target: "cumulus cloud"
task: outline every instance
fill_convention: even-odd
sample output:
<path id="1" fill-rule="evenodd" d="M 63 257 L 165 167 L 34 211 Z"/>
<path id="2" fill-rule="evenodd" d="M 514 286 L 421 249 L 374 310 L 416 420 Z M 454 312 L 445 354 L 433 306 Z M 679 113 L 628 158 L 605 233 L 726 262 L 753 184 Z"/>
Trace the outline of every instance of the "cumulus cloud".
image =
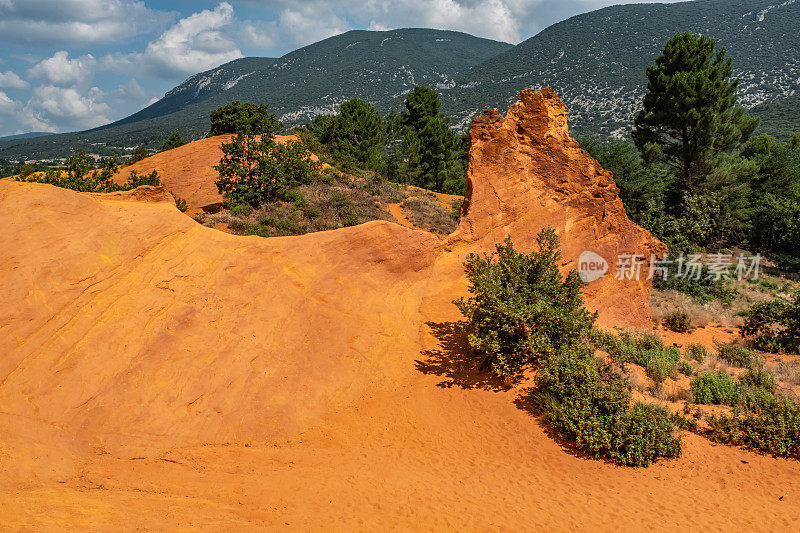
<path id="1" fill-rule="evenodd" d="M 108 123 L 111 110 L 104 100 L 104 94 L 98 87 L 92 87 L 84 95 L 74 88 L 60 87 L 53 85 L 46 85 L 35 88 L 31 97 L 19 113 L 18 119 L 20 123 L 35 131 L 49 131 L 54 132 L 60 129 L 72 129 L 76 127 L 83 129 L 96 127 Z"/>
<path id="2" fill-rule="evenodd" d="M 34 78 L 45 80 L 50 84 L 61 87 L 67 87 L 85 84 L 91 80 L 96 62 L 95 58 L 90 54 L 73 59 L 69 59 L 67 51 L 60 51 L 55 53 L 52 57 L 41 61 L 28 70 L 28 75 Z"/>
<path id="3" fill-rule="evenodd" d="M 259 27 L 258 23 L 247 23 L 245 35 L 250 38 L 244 42 L 257 46 L 271 47 L 285 42 L 295 45 L 305 45 L 352 28 L 367 28 L 378 31 L 406 27 L 423 27 L 461 31 L 478 36 L 517 44 L 555 22 L 574 15 L 615 4 L 638 2 L 668 2 L 676 0 L 368 0 L 308 0 L 301 2 L 294 0 L 238 0 L 244 3 L 266 5 L 280 14 L 270 28 Z M 261 29 L 271 30 L 267 38 Z"/>
<path id="4" fill-rule="evenodd" d="M 40 44 L 111 42 L 118 41 L 137 35 L 160 31 L 176 16 L 172 13 L 150 9 L 141 0 L 0 0 L 0 40 L 16 43 L 22 42 Z"/>
<path id="5" fill-rule="evenodd" d="M 0 91 L 0 115 L 10 115 L 14 113 L 17 109 L 17 103 L 9 97 L 2 91 Z"/>
<path id="6" fill-rule="evenodd" d="M 179 75 L 189 75 L 209 69 L 231 60 L 243 57 L 242 52 L 233 41 L 228 38 L 222 30 L 231 25 L 234 19 L 233 7 L 228 2 L 222 2 L 214 10 L 205 10 L 182 19 L 168 29 L 156 40 L 148 44 L 141 58 L 142 62 L 158 75 L 167 78 L 173 78 Z"/>
<path id="7" fill-rule="evenodd" d="M 0 72 L 0 88 L 9 89 L 23 89 L 27 88 L 31 85 L 24 80 L 20 78 L 17 74 L 12 71 L 8 71 L 4 73 Z"/>

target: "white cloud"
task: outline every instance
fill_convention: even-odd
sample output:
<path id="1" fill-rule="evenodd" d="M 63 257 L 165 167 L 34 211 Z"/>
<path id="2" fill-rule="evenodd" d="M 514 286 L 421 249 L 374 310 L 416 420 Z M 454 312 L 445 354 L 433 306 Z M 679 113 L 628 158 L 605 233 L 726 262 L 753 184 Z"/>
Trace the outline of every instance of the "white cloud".
<path id="1" fill-rule="evenodd" d="M 96 62 L 95 58 L 90 54 L 73 59 L 69 59 L 67 51 L 60 51 L 55 53 L 53 57 L 41 61 L 28 70 L 28 75 L 35 78 L 44 80 L 53 85 L 61 87 L 68 87 L 78 85 L 85 85 L 90 83 Z"/>
<path id="2" fill-rule="evenodd" d="M 242 24 L 241 35 L 243 42 L 253 47 L 267 49 L 271 48 L 277 44 L 276 39 L 277 27 L 274 22 L 252 21 L 247 21 Z"/>
<path id="3" fill-rule="evenodd" d="M 278 28 L 282 38 L 296 44 L 303 45 L 319 41 L 344 32 L 351 29 L 348 23 L 339 16 L 325 4 L 321 5 L 314 3 L 297 2 L 292 6 L 281 11 L 278 21 Z"/>
<path id="4" fill-rule="evenodd" d="M 17 74 L 12 71 L 8 71 L 4 73 L 0 72 L 0 88 L 11 89 L 23 89 L 27 88 L 31 85 L 24 80 L 20 78 Z"/>
<path id="5" fill-rule="evenodd" d="M 0 91 L 0 115 L 10 115 L 14 113 L 17 109 L 17 103 L 9 97 L 2 91 Z"/>
<path id="6" fill-rule="evenodd" d="M 157 39 L 149 44 L 140 60 L 155 73 L 163 77 L 171 78 L 198 73 L 235 59 L 243 57 L 242 53 L 235 43 L 227 37 L 221 30 L 231 25 L 234 19 L 233 7 L 228 3 L 223 1 L 214 10 L 205 10 L 182 19 L 168 29 Z"/>
<path id="7" fill-rule="evenodd" d="M 34 89 L 32 96 L 20 112 L 18 118 L 19 122 L 32 130 L 41 131 L 58 131 L 59 129 L 92 128 L 108 123 L 111 109 L 104 101 L 104 94 L 99 88 L 93 87 L 83 94 L 72 88 L 68 88 L 51 85 L 45 85 Z"/>
<path id="8" fill-rule="evenodd" d="M 461 31 L 488 38 L 515 43 L 521 41 L 518 15 L 523 3 L 505 0 L 493 0 L 474 2 L 451 0 L 413 0 L 404 2 L 377 2 L 370 4 L 373 8 L 370 14 L 370 27 L 391 27 L 418 26 Z"/>
<path id="9" fill-rule="evenodd" d="M 669 2 L 677 0 L 303 0 L 270 0 L 267 4 L 280 14 L 272 24 L 268 39 L 261 30 L 268 25 L 250 22 L 245 23 L 244 42 L 266 48 L 273 46 L 287 49 L 284 43 L 295 45 L 305 45 L 353 28 L 366 28 L 379 31 L 395 28 L 420 27 L 456 30 L 487 38 L 510 42 L 515 44 L 530 37 L 551 24 L 568 17 L 612 5 L 637 2 Z M 239 0 L 252 4 L 258 0 Z"/>
<path id="10" fill-rule="evenodd" d="M 119 41 L 137 35 L 161 31 L 169 21 L 174 19 L 174 14 L 150 9 L 141 0 L 0 0 L 0 40 L 16 43 L 22 42 L 39 44 L 109 42 Z"/>
<path id="11" fill-rule="evenodd" d="M 137 80 L 132 78 L 124 84 L 119 85 L 117 89 L 114 92 L 114 98 L 115 98 L 121 101 L 130 100 L 138 101 L 143 100 L 147 97 L 147 93 Z"/>

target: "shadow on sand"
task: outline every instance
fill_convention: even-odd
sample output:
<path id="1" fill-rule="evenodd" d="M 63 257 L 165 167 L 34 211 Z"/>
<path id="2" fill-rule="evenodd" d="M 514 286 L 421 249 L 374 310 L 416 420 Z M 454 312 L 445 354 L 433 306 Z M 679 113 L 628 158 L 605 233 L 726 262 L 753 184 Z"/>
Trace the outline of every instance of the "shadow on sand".
<path id="1" fill-rule="evenodd" d="M 496 391 L 506 391 L 519 380 L 511 381 L 495 376 L 487 370 L 480 368 L 479 362 L 471 353 L 471 349 L 467 340 L 467 336 L 459 322 L 445 322 L 441 323 L 427 322 L 426 325 L 430 328 L 432 333 L 439 341 L 436 349 L 421 352 L 423 358 L 415 361 L 416 369 L 424 374 L 440 376 L 446 378 L 436 385 L 443 388 L 459 387 L 465 389 L 478 389 Z"/>
<path id="2" fill-rule="evenodd" d="M 426 375 L 433 375 L 445 378 L 436 385 L 443 388 L 457 387 L 469 390 L 507 391 L 514 386 L 521 384 L 521 377 L 510 381 L 496 376 L 487 370 L 479 368 L 479 361 L 472 355 L 466 334 L 459 322 L 446 322 L 442 323 L 428 322 L 427 324 L 433 334 L 439 341 L 436 349 L 422 352 L 423 358 L 415 361 L 416 369 Z M 607 458 L 589 453 L 575 445 L 573 441 L 563 436 L 546 422 L 544 414 L 536 399 L 536 387 L 518 388 L 518 394 L 513 402 L 516 407 L 531 416 L 548 437 L 555 441 L 564 452 L 581 459 L 599 460 L 611 464 L 615 464 Z"/>

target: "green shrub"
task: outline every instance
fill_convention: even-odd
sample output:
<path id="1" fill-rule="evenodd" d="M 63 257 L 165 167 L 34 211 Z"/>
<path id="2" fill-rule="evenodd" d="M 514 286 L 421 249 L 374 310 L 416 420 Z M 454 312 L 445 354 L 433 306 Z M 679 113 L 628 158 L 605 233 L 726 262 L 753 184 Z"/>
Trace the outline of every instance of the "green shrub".
<path id="1" fill-rule="evenodd" d="M 739 382 L 746 387 L 759 388 L 771 391 L 775 388 L 776 381 L 774 375 L 770 372 L 762 368 L 760 368 L 753 370 L 749 370 L 739 377 Z"/>
<path id="2" fill-rule="evenodd" d="M 259 223 L 263 226 L 269 226 L 284 234 L 292 235 L 301 234 L 303 231 L 297 221 L 290 217 L 284 216 L 281 214 L 276 215 L 270 215 L 259 219 Z"/>
<path id="3" fill-rule="evenodd" d="M 252 207 L 247 204 L 233 204 L 230 208 L 231 214 L 235 216 L 244 217 L 249 217 L 252 212 Z"/>
<path id="4" fill-rule="evenodd" d="M 349 210 L 344 213 L 342 220 L 343 226 L 348 227 L 359 225 L 361 223 L 360 218 L 357 211 L 353 210 Z"/>
<path id="5" fill-rule="evenodd" d="M 481 256 L 473 253 L 468 256 L 465 266 L 471 296 L 467 299 L 462 298 L 454 302 L 466 318 L 465 325 L 469 343 L 481 360 L 481 365 L 502 376 L 516 373 L 526 364 L 535 362 L 564 351 L 585 339 L 597 316 L 584 309 L 581 291 L 583 285 L 576 272 L 572 270 L 564 279 L 558 268 L 561 257 L 557 233 L 551 228 L 546 228 L 537 235 L 538 250 L 528 255 L 517 252 L 509 236 L 496 247 L 496 254 Z"/>
<path id="6" fill-rule="evenodd" d="M 303 215 L 307 218 L 317 218 L 320 214 L 320 210 L 316 207 L 308 205 L 302 208 Z"/>
<path id="7" fill-rule="evenodd" d="M 687 375 L 685 376 L 690 376 L 694 373 L 694 369 L 691 364 L 685 361 L 681 361 L 678 365 L 678 371 L 682 374 Z"/>
<path id="8" fill-rule="evenodd" d="M 686 353 L 688 357 L 700 363 L 704 361 L 708 354 L 707 350 L 704 345 L 696 343 L 690 343 L 686 348 Z"/>
<path id="9" fill-rule="evenodd" d="M 618 335 L 593 329 L 591 336 L 593 342 L 598 348 L 608 352 L 612 359 L 620 363 L 632 363 L 643 367 L 650 378 L 657 382 L 662 382 L 676 371 L 680 358 L 680 351 L 674 347 L 666 347 L 661 339 L 653 334 L 645 333 L 635 333 L 620 331 Z"/>
<path id="10" fill-rule="evenodd" d="M 750 339 L 757 348 L 765 351 L 776 352 L 796 353 L 800 352 L 800 290 L 792 295 L 791 299 L 777 298 L 770 301 L 759 302 L 752 306 L 746 315 L 745 322 L 740 329 L 743 336 Z"/>
<path id="11" fill-rule="evenodd" d="M 771 401 L 752 409 L 747 409 L 743 413 L 735 412 L 730 415 L 712 415 L 707 418 L 710 437 L 715 442 L 742 446 L 781 456 L 800 458 L 800 407 L 789 399 L 773 396 Z"/>
<path id="12" fill-rule="evenodd" d="M 610 365 L 597 361 L 586 347 L 578 346 L 550 358 L 543 364 L 536 376 L 536 400 L 543 412 L 546 421 L 563 436 L 575 442 L 578 447 L 596 456 L 606 456 L 618 463 L 633 466 L 647 466 L 659 457 L 678 457 L 681 452 L 680 439 L 673 434 L 674 427 L 670 415 L 660 407 L 638 403 L 630 410 L 631 391 L 629 383 L 613 371 Z"/>
<path id="13" fill-rule="evenodd" d="M 188 209 L 188 205 L 186 200 L 182 198 L 176 197 L 175 198 L 175 203 L 178 210 L 182 212 L 186 212 Z"/>
<path id="14" fill-rule="evenodd" d="M 760 366 L 761 362 L 761 358 L 755 352 L 735 343 L 723 343 L 715 342 L 719 357 L 732 365 L 743 368 L 754 368 Z"/>
<path id="15" fill-rule="evenodd" d="M 156 170 L 153 170 L 150 174 L 139 175 L 135 170 L 131 170 L 127 182 L 127 189 L 134 189 L 141 186 L 160 186 L 161 184 L 160 179 Z"/>
<path id="16" fill-rule="evenodd" d="M 667 315 L 664 319 L 664 323 L 665 327 L 672 331 L 679 333 L 684 333 L 690 330 L 691 324 L 688 314 L 682 311 L 676 311 Z"/>
<path id="17" fill-rule="evenodd" d="M 662 383 L 676 371 L 676 364 L 659 356 L 653 356 L 647 363 L 645 368 L 648 376 L 657 383 Z"/>
<path id="18" fill-rule="evenodd" d="M 713 405 L 722 405 L 735 406 L 739 399 L 741 392 L 741 387 L 736 383 L 727 374 L 720 372 L 715 373 L 707 373 L 696 376 L 691 382 L 691 387 L 695 402 L 700 404 Z"/>
<path id="19" fill-rule="evenodd" d="M 281 144 L 276 143 L 273 138 L 267 136 L 237 135 L 232 141 L 221 145 L 223 156 L 218 165 L 213 168 L 219 173 L 216 182 L 219 193 L 231 204 L 247 204 L 256 209 L 266 202 L 287 197 L 293 187 L 309 183 L 320 168 L 319 163 L 313 161 L 302 143 L 291 141 Z"/>
<path id="20" fill-rule="evenodd" d="M 289 190 L 285 195 L 284 199 L 288 202 L 292 203 L 298 207 L 303 207 L 307 205 L 308 201 L 304 195 L 299 191 L 293 190 Z"/>

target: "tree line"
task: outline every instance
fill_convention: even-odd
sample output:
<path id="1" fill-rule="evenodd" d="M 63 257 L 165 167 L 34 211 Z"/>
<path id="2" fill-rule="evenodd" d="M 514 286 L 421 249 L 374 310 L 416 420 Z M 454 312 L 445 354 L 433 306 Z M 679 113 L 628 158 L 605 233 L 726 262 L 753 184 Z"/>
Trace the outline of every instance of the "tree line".
<path id="1" fill-rule="evenodd" d="M 713 39 L 689 33 L 679 33 L 669 40 L 663 51 L 647 70 L 647 92 L 628 139 L 605 142 L 592 138 L 582 139 L 581 144 L 603 167 L 612 172 L 629 216 L 667 244 L 673 252 L 713 251 L 736 247 L 772 256 L 781 267 L 800 270 L 800 132 L 785 143 L 765 134 L 755 135 L 759 122 L 737 103 L 738 79 L 732 76 L 732 61 Z"/>

